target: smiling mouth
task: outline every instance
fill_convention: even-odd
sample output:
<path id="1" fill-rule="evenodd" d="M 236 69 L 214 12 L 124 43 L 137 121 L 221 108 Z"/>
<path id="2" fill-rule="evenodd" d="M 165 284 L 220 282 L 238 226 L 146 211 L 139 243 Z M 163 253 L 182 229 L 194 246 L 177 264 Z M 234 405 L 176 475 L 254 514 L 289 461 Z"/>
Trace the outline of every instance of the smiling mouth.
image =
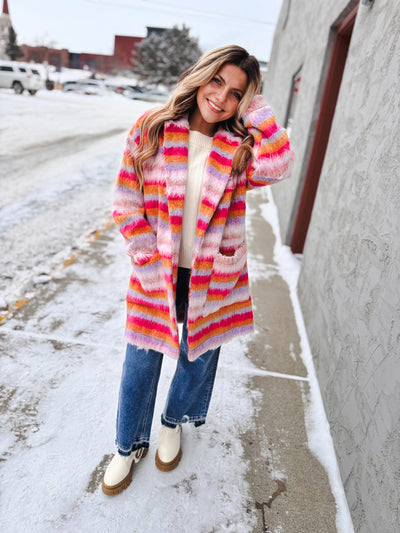
<path id="1" fill-rule="evenodd" d="M 214 110 L 216 112 L 222 112 L 223 110 L 223 109 L 219 107 L 210 100 L 208 98 L 207 101 L 212 110 Z"/>

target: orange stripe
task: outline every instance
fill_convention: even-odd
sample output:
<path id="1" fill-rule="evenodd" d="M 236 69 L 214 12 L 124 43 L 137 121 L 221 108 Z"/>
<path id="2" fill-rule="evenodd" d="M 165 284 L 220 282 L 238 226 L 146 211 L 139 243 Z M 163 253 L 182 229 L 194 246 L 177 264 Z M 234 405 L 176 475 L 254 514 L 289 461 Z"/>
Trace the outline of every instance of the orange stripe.
<path id="1" fill-rule="evenodd" d="M 210 322 L 214 321 L 219 322 L 224 315 L 224 313 L 228 313 L 231 310 L 237 312 L 241 310 L 246 309 L 251 310 L 251 299 L 247 300 L 247 301 L 229 305 L 224 307 L 217 311 L 206 316 L 207 317 L 197 318 L 194 324 L 196 326 L 196 330 L 200 329 L 201 331 L 201 326 L 203 326 Z M 189 332 L 192 326 L 193 329 L 193 323 L 189 323 Z"/>
<path id="2" fill-rule="evenodd" d="M 214 139 L 214 144 L 219 147 L 222 151 L 230 153 L 232 153 L 236 150 L 237 146 L 237 145 L 232 144 L 225 142 L 221 139 L 217 138 L 218 139 Z"/>
<path id="3" fill-rule="evenodd" d="M 212 329 L 212 334 L 208 331 L 204 332 L 204 334 L 196 341 L 190 340 L 190 333 L 189 338 L 191 348 L 194 349 L 196 348 L 206 340 L 216 335 L 220 335 L 225 333 L 233 327 L 229 324 L 225 326 L 217 327 Z M 252 317 L 245 320 L 241 320 L 236 323 L 237 327 L 242 327 L 248 325 L 252 325 L 253 321 Z"/>

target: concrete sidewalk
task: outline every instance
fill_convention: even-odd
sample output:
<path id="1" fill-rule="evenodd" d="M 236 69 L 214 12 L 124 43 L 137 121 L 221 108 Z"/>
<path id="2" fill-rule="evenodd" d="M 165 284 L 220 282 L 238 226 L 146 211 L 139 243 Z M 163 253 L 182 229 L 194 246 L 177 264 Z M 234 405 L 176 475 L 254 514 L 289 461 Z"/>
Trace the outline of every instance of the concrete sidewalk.
<path id="1" fill-rule="evenodd" d="M 252 281 L 252 294 L 255 310 L 256 333 L 249 345 L 247 355 L 260 371 L 275 372 L 288 377 L 275 377 L 261 374 L 252 378 L 252 386 L 261 393 L 261 402 L 255 414 L 255 429 L 243 436 L 245 444 L 245 456 L 250 460 L 250 467 L 247 474 L 256 507 L 259 511 L 257 532 L 328 533 L 336 531 L 335 519 L 336 509 L 326 472 L 308 448 L 304 414 L 305 404 L 309 394 L 307 372 L 301 359 L 300 337 L 298 332 L 288 286 L 279 274 L 273 255 L 275 239 L 271 226 L 267 224 L 261 214 L 260 197 L 251 192 L 247 197 L 251 211 L 250 231 L 248 235 L 248 244 L 251 251 L 257 251 L 257 256 L 271 273 L 264 280 L 259 276 Z"/>
<path id="2" fill-rule="evenodd" d="M 335 533 L 336 506 L 325 471 L 308 449 L 304 413 L 309 391 L 307 372 L 301 360 L 299 338 L 288 287 L 280 275 L 273 258 L 274 234 L 260 212 L 265 196 L 251 192 L 249 199 L 249 264 L 256 322 L 256 334 L 225 347 L 207 424 L 196 432 L 185 428 L 185 455 L 178 469 L 167 478 L 159 473 L 150 474 L 150 463 L 139 464 L 136 488 L 129 489 L 111 504 L 101 493 L 99 485 L 105 466 L 110 460 L 116 386 L 119 380 L 124 344 L 122 339 L 125 289 L 130 265 L 123 265 L 122 240 L 113 226 L 92 239 L 91 245 L 65 264 L 47 285 L 37 288 L 36 295 L 0 327 L 0 363 L 3 367 L 0 388 L 4 401 L 0 413 L 4 434 L 1 441 L 3 468 L 2 521 L 9 516 L 15 526 L 7 531 L 71 531 L 84 526 L 85 531 L 128 531 L 126 524 L 136 519 L 134 532 L 156 531 L 150 516 L 158 504 L 166 516 L 198 513 L 198 530 L 192 525 L 159 526 L 158 531 L 208 533 L 253 531 L 263 533 Z M 251 408 L 249 424 L 236 423 L 234 416 L 240 417 L 238 406 L 247 403 Z M 215 511 L 206 491 L 213 493 L 213 483 L 221 498 Z M 223 435 L 234 426 L 243 448 L 236 447 L 234 439 Z M 133 497 L 137 488 L 150 494 L 143 504 Z M 241 368 L 235 368 L 235 355 L 228 352 L 243 349 Z M 68 474 L 74 471 L 74 461 L 81 467 L 76 480 Z M 245 392 L 235 380 L 237 374 L 247 383 Z M 198 469 L 189 459 L 191 449 L 199 463 Z M 34 500 L 35 487 L 46 496 Z M 167 378 L 172 372 L 173 361 L 167 363 Z M 59 511 L 61 498 L 66 499 L 64 512 Z M 90 438 L 94 432 L 99 435 L 97 444 Z M 105 416 L 93 415 L 93 407 Z M 21 488 L 14 492 L 14 479 Z M 101 527 L 96 521 L 100 514 L 102 518 Z M 259 272 L 252 278 L 252 267 Z"/>

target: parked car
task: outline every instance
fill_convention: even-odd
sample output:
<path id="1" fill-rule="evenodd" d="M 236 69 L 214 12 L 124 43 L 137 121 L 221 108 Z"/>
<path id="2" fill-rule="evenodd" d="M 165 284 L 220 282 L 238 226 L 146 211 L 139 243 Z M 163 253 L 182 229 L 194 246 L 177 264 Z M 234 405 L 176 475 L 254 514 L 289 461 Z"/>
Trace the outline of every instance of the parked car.
<path id="1" fill-rule="evenodd" d="M 83 92 L 83 94 L 92 95 L 102 95 L 106 94 L 107 90 L 107 88 L 103 81 L 94 79 L 89 79 L 82 82 L 81 83 L 81 92 Z"/>
<path id="2" fill-rule="evenodd" d="M 77 91 L 79 88 L 79 82 L 77 81 L 66 81 L 68 82 L 64 82 L 62 88 L 63 91 L 68 92 Z"/>
<path id="3" fill-rule="evenodd" d="M 143 87 L 135 86 L 128 86 L 119 91 L 120 92 L 126 97 L 130 98 L 131 99 L 141 99 L 145 98 L 146 91 Z"/>
<path id="4" fill-rule="evenodd" d="M 63 87 L 63 91 L 68 92 L 76 92 L 81 94 L 94 95 L 103 95 L 107 92 L 107 88 L 103 81 L 94 79 L 86 79 L 84 80 L 74 81 L 70 81 L 64 82 Z"/>
<path id="5" fill-rule="evenodd" d="M 142 99 L 150 102 L 166 102 L 170 96 L 170 94 L 166 92 L 159 90 L 153 89 L 149 89 L 151 90 L 146 91 L 143 96 Z"/>
<path id="6" fill-rule="evenodd" d="M 122 92 L 123 95 L 129 98 L 134 99 L 139 99 L 151 102 L 165 102 L 169 98 L 170 94 L 166 92 L 160 90 L 152 89 L 136 86 L 127 86 Z"/>
<path id="7" fill-rule="evenodd" d="M 38 90 L 45 88 L 45 84 L 38 70 L 35 68 L 23 63 L 14 61 L 0 61 L 0 88 L 13 88 L 16 94 L 22 94 L 25 89 L 32 95 L 35 95 Z"/>

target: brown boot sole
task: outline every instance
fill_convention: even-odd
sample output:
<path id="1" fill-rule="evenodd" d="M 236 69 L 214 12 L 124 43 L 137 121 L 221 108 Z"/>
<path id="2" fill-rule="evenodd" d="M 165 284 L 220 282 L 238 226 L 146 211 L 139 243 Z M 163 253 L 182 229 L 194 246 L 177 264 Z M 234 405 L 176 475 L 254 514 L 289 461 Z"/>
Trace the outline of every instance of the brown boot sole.
<path id="1" fill-rule="evenodd" d="M 158 454 L 158 450 L 157 450 L 155 458 L 155 463 L 157 468 L 162 471 L 171 471 L 177 467 L 179 463 L 182 456 L 182 449 L 180 448 L 178 453 L 176 457 L 171 461 L 166 463 L 166 462 L 161 461 Z"/>
<path id="2" fill-rule="evenodd" d="M 102 482 L 102 489 L 103 493 L 109 496 L 117 495 L 124 491 L 130 484 L 132 480 L 132 476 L 134 467 L 136 463 L 133 460 L 130 470 L 125 478 L 118 483 L 112 486 L 106 485 L 104 482 L 104 476 Z M 148 452 L 147 447 L 143 451 L 141 458 L 142 460 L 146 456 Z"/>

